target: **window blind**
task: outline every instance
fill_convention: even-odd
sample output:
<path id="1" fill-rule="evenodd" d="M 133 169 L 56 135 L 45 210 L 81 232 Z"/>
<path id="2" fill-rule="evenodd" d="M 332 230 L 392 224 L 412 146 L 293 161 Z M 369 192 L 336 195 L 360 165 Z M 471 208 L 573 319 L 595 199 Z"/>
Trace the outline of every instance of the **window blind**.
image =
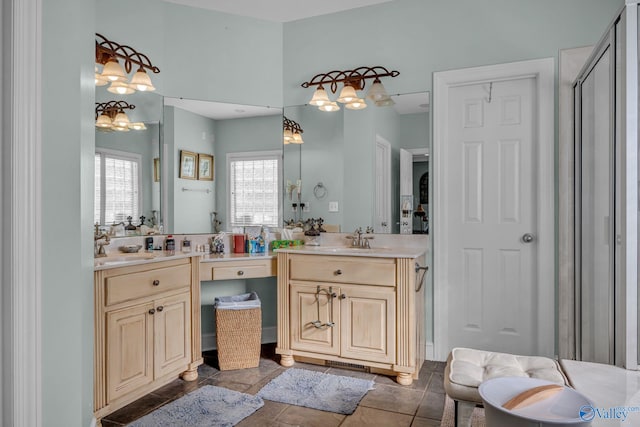
<path id="1" fill-rule="evenodd" d="M 95 166 L 95 197 L 94 204 L 95 208 L 94 221 L 104 224 L 127 222 L 126 217 L 131 216 L 136 223 L 141 212 L 140 199 L 140 157 L 126 153 L 120 153 L 109 151 L 96 151 Z"/>
<path id="2" fill-rule="evenodd" d="M 251 155 L 245 154 L 239 155 L 229 154 L 228 162 L 230 199 L 229 204 L 231 226 L 259 225 L 278 226 L 279 222 L 280 194 L 279 172 L 280 168 L 280 157 L 272 154 L 258 155 Z"/>

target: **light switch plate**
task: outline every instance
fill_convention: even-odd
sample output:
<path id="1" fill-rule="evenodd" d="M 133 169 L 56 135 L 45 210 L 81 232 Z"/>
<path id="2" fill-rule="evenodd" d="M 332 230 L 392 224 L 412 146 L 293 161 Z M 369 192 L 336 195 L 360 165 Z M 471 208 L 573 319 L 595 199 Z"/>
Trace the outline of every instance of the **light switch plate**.
<path id="1" fill-rule="evenodd" d="M 338 202 L 329 202 L 329 212 L 338 212 L 339 210 L 338 206 Z"/>

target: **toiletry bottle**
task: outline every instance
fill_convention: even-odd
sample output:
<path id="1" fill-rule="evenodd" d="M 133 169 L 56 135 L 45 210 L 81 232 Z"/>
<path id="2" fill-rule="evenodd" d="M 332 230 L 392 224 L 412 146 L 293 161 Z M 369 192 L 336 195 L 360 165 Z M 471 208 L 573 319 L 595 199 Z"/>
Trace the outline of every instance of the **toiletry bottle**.
<path id="1" fill-rule="evenodd" d="M 172 235 L 168 235 L 166 239 L 165 240 L 165 250 L 167 253 L 167 255 L 175 255 L 175 240 L 174 240 Z"/>
<path id="2" fill-rule="evenodd" d="M 184 238 L 182 242 L 182 252 L 185 253 L 190 253 L 191 251 L 191 241 L 186 238 Z"/>
<path id="3" fill-rule="evenodd" d="M 154 241 L 153 237 L 146 237 L 145 240 L 145 249 L 148 251 L 153 251 L 153 247 Z"/>

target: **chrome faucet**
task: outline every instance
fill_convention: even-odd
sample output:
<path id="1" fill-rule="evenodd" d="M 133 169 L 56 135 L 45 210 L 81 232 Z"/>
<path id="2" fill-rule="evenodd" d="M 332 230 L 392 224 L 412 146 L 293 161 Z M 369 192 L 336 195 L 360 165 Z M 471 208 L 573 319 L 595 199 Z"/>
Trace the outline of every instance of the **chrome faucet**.
<path id="1" fill-rule="evenodd" d="M 109 245 L 110 241 L 109 235 L 105 233 L 100 234 L 94 234 L 94 257 L 106 257 L 107 255 L 105 251 L 104 246 Z M 100 241 L 104 239 L 103 243 Z"/>

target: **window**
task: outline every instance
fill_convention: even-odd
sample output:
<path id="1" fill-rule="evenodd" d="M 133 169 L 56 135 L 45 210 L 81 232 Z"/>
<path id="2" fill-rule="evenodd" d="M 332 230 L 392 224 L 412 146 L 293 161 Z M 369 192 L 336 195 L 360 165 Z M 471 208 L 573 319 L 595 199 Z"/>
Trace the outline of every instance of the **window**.
<path id="1" fill-rule="evenodd" d="M 96 149 L 95 158 L 95 185 L 94 208 L 94 223 L 107 224 L 126 222 L 126 217 L 131 216 L 137 223 L 141 210 L 141 196 L 140 192 L 141 170 L 141 156 L 132 153 L 101 149 Z"/>
<path id="2" fill-rule="evenodd" d="M 228 215 L 230 226 L 258 225 L 279 226 L 281 200 L 280 193 L 280 177 L 282 153 L 278 151 L 268 152 L 233 153 L 227 154 L 228 186 Z"/>

